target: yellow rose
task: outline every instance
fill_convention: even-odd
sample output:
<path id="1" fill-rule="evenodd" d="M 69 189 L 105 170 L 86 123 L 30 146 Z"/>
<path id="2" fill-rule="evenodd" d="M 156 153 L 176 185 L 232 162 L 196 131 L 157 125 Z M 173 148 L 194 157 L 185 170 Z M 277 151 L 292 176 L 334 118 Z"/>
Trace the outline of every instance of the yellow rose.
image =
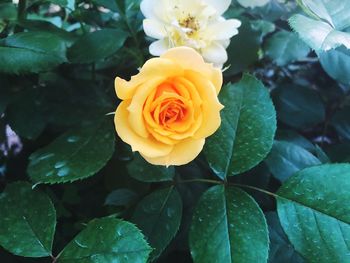
<path id="1" fill-rule="evenodd" d="M 132 151 L 138 151 L 149 162 L 156 165 L 182 165 L 190 162 L 200 153 L 205 142 L 205 138 L 213 134 L 221 124 L 220 111 L 223 107 L 220 103 L 217 96 L 222 86 L 222 74 L 220 70 L 205 62 L 199 53 L 189 47 L 178 47 L 169 50 L 160 57 L 148 60 L 137 75 L 133 76 L 129 82 L 118 77 L 114 80 L 117 95 L 122 101 L 118 107 L 114 119 L 116 130 L 121 139 L 132 147 Z"/>

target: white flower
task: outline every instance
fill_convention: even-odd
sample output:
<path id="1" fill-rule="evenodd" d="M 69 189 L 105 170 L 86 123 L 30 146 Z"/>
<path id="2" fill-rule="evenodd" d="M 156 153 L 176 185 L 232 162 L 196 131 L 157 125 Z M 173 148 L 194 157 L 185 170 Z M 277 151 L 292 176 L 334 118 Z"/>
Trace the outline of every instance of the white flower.
<path id="1" fill-rule="evenodd" d="M 141 3 L 141 10 L 145 18 L 142 25 L 147 36 L 158 39 L 150 45 L 150 53 L 155 56 L 160 56 L 168 49 L 179 46 L 187 46 L 193 48 L 203 55 L 206 61 L 212 63 L 218 67 L 222 67 L 227 60 L 227 54 L 226 49 L 230 42 L 230 38 L 239 33 L 237 29 L 241 24 L 240 20 L 234 19 L 226 20 L 222 15 L 229 7 L 231 0 L 143 0 Z"/>

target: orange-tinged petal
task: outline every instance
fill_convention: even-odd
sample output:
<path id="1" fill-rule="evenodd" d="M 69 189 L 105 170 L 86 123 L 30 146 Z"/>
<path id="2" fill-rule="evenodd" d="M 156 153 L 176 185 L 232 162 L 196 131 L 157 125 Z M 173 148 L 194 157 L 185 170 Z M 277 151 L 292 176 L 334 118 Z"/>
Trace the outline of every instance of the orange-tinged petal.
<path id="1" fill-rule="evenodd" d="M 115 80 L 115 85 L 116 93 L 119 98 L 123 100 L 131 99 L 142 83 L 146 82 L 146 81 L 155 77 L 160 77 L 167 78 L 177 76 L 183 76 L 183 71 L 182 67 L 172 60 L 159 58 L 154 58 L 147 61 L 141 69 L 139 73 L 131 78 L 129 82 L 118 77 Z"/>
<path id="2" fill-rule="evenodd" d="M 190 162 L 197 157 L 203 148 L 205 141 L 205 139 L 201 139 L 195 140 L 191 139 L 187 139 L 182 141 L 174 146 L 172 151 L 167 156 L 155 158 L 150 157 L 145 155 L 141 153 L 142 156 L 150 163 L 156 165 L 170 166 L 171 165 L 184 165 Z"/>
<path id="3" fill-rule="evenodd" d="M 141 153 L 146 153 L 149 157 L 153 158 L 165 156 L 169 154 L 172 151 L 173 147 L 159 142 L 154 139 L 150 137 L 146 139 L 136 134 L 132 129 L 129 124 L 128 117 L 129 113 L 127 109 L 129 107 L 130 101 L 121 102 L 116 111 L 114 121 L 117 132 L 119 136 L 123 141 L 131 146 L 133 151 L 138 151 Z"/>
<path id="4" fill-rule="evenodd" d="M 196 72 L 190 71 L 185 72 L 185 77 L 195 85 L 203 101 L 202 106 L 203 122 L 201 127 L 197 131 L 194 136 L 194 138 L 205 138 L 213 134 L 220 126 L 221 122 L 220 111 L 224 106 L 220 103 L 216 94 L 215 88 L 211 82 L 204 78 Z"/>
<path id="5" fill-rule="evenodd" d="M 129 122 L 132 129 L 140 136 L 147 138 L 149 134 L 146 128 L 143 115 L 143 109 L 147 98 L 152 91 L 157 88 L 157 86 L 164 82 L 165 78 L 161 77 L 156 77 L 145 82 L 139 87 L 138 92 L 135 93 L 131 100 L 131 102 L 128 108 L 129 114 Z"/>
<path id="6" fill-rule="evenodd" d="M 192 48 L 184 47 L 174 48 L 170 49 L 164 54 L 160 57 L 163 58 L 170 59 L 179 64 L 185 70 L 189 70 L 196 71 L 202 74 L 206 78 L 212 81 L 212 82 L 215 87 L 217 95 L 221 88 L 223 80 L 222 77 L 222 73 L 220 69 L 216 68 L 211 64 L 206 63 L 201 55 Z"/>

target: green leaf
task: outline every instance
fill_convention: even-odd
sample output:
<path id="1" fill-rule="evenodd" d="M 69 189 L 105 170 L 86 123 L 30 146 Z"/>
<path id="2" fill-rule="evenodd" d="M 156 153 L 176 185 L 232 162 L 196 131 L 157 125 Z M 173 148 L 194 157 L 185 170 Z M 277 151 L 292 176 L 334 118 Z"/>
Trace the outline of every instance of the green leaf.
<path id="1" fill-rule="evenodd" d="M 295 144 L 287 142 L 281 141 L 275 141 L 271 151 L 265 161 L 274 177 L 275 177 L 281 181 L 284 181 L 296 172 L 307 167 L 314 166 L 322 163 L 312 154 L 308 151 L 301 147 Z"/>
<path id="2" fill-rule="evenodd" d="M 237 0 L 238 3 L 244 7 L 248 7 L 253 8 L 263 6 L 267 4 L 270 0 Z"/>
<path id="3" fill-rule="evenodd" d="M 287 85 L 289 84 L 278 87 L 275 91 L 274 98 L 274 102 L 276 106 L 278 117 L 282 122 L 292 127 L 300 129 L 304 129 L 312 127 L 322 122 L 325 118 L 325 107 L 322 100 L 317 92 L 307 87 L 295 85 Z"/>
<path id="4" fill-rule="evenodd" d="M 60 254 L 58 260 L 59 263 L 81 263 L 94 262 L 99 263 L 122 262 L 146 263 L 151 250 L 151 249 L 145 240 L 143 234 L 133 224 L 114 218 L 104 218 L 100 219 L 96 219 L 90 222 L 85 229 L 76 236 L 63 250 Z"/>
<path id="5" fill-rule="evenodd" d="M 225 186 L 216 186 L 211 188 L 201 197 L 195 210 L 190 231 L 189 241 L 192 256 L 195 263 L 210 263 L 214 262 L 237 263 L 257 262 L 262 263 L 267 262 L 269 244 L 267 226 L 263 213 L 253 198 L 241 190 L 233 187 L 225 189 Z"/>
<path id="6" fill-rule="evenodd" d="M 350 112 L 350 106 L 346 106 L 348 107 L 345 107 L 336 113 L 333 117 L 331 121 L 332 126 L 334 126 L 340 136 L 346 139 L 350 140 L 350 118 L 349 120 Z"/>
<path id="7" fill-rule="evenodd" d="M 268 40 L 265 47 L 266 51 L 266 55 L 272 59 L 278 66 L 283 66 L 288 64 L 288 63 L 296 61 L 306 57 L 310 51 L 309 47 L 300 40 L 298 36 L 294 33 L 282 30 L 276 33 L 270 38 Z"/>
<path id="8" fill-rule="evenodd" d="M 0 72 L 16 74 L 23 73 L 36 73 L 49 70 L 65 62 L 66 62 L 65 53 L 66 47 L 64 41 L 56 35 L 45 32 L 27 32 L 15 34 L 6 38 L 2 42 L 2 46 L 0 46 L 0 61 L 2 62 L 0 66 Z"/>
<path id="9" fill-rule="evenodd" d="M 319 18 L 326 21 L 330 24 L 335 28 L 341 30 L 345 29 L 350 26 L 350 15 L 349 11 L 350 7 L 350 2 L 347 0 L 331 0 L 333 1 L 325 0 L 301 0 L 300 2 L 307 8 L 315 15 Z"/>
<path id="10" fill-rule="evenodd" d="M 276 29 L 276 28 L 275 24 L 269 21 L 263 20 L 253 20 L 255 21 L 251 21 L 251 27 L 254 31 L 261 32 L 260 38 L 261 42 L 262 42 L 265 36 L 270 33 L 274 32 Z"/>
<path id="11" fill-rule="evenodd" d="M 182 215 L 182 201 L 180 195 L 174 187 L 164 189 L 154 192 L 144 198 L 137 206 L 131 221 L 135 223 L 141 230 L 150 244 L 154 249 L 151 255 L 151 260 L 154 260 L 159 257 L 164 249 L 165 249 L 176 234 L 180 226 Z"/>
<path id="12" fill-rule="evenodd" d="M 64 40 L 67 46 L 69 46 L 74 43 L 77 37 L 74 34 L 56 26 L 52 23 L 47 21 L 30 19 L 24 19 L 26 20 L 16 21 L 17 25 L 18 25 L 30 31 L 48 32 L 57 36 Z"/>
<path id="13" fill-rule="evenodd" d="M 305 149 L 310 152 L 314 152 L 315 150 L 315 146 L 307 139 L 303 136 L 292 130 L 285 130 L 279 129 L 276 134 L 276 140 L 282 141 L 286 141 L 297 145 Z"/>
<path id="14" fill-rule="evenodd" d="M 169 167 L 167 168 L 162 166 L 158 166 L 152 165 L 145 161 L 140 155 L 141 154 L 136 153 L 133 160 L 127 164 L 127 170 L 131 177 L 140 181 L 145 182 L 155 182 L 172 181 L 175 174 L 175 170 L 174 167 Z"/>
<path id="15" fill-rule="evenodd" d="M 32 190 L 32 186 L 28 183 L 24 182 L 17 182 L 8 185 L 3 193 L 0 194 L 0 209 L 1 213 L 0 220 L 0 245 L 7 250 L 16 255 L 27 257 L 46 257 L 51 255 L 53 241 L 56 223 L 56 211 L 50 199 L 43 193 L 37 190 Z"/>
<path id="16" fill-rule="evenodd" d="M 105 201 L 105 205 L 122 206 L 127 206 L 134 202 L 137 198 L 137 194 L 134 192 L 128 189 L 119 189 L 112 191 L 107 197 Z"/>
<path id="17" fill-rule="evenodd" d="M 276 113 L 267 89 L 263 85 L 263 84 L 251 75 L 245 75 L 239 83 L 226 85 L 220 92 L 219 98 L 225 107 L 221 112 L 222 122 L 220 129 L 212 136 L 207 141 L 204 150 L 210 165 L 216 174 L 221 178 L 232 175 L 242 173 L 254 167 L 264 159 L 271 149 L 276 128 Z"/>
<path id="18" fill-rule="evenodd" d="M 70 62 L 77 63 L 89 63 L 98 61 L 114 54 L 117 50 L 121 48 L 128 36 L 128 33 L 117 29 L 101 29 L 103 30 L 96 31 L 83 36 L 74 43 L 68 50 L 68 58 Z"/>
<path id="19" fill-rule="evenodd" d="M 27 172 L 32 180 L 36 183 L 59 183 L 70 182 L 83 179 L 91 176 L 98 172 L 106 163 L 111 157 L 114 151 L 114 129 L 109 121 L 104 120 L 90 124 L 89 126 L 73 129 L 67 132 L 45 147 L 37 151 L 30 156 L 30 161 Z"/>
<path id="20" fill-rule="evenodd" d="M 323 68 L 327 73 L 330 76 L 334 79 L 346 85 L 350 85 L 350 49 L 347 49 L 344 45 L 337 48 L 330 50 L 326 52 L 321 52 L 318 54 L 321 64 Z"/>
<path id="21" fill-rule="evenodd" d="M 54 4 L 59 5 L 63 7 L 67 6 L 68 5 L 68 1 L 66 0 L 50 0 L 48 1 Z"/>
<path id="22" fill-rule="evenodd" d="M 0 77 L 0 83 L 1 87 L 0 92 L 0 116 L 3 114 L 8 105 L 11 101 L 13 96 L 11 91 L 10 88 L 10 84 L 8 79 Z"/>
<path id="23" fill-rule="evenodd" d="M 281 226 L 276 212 L 269 212 L 265 214 L 268 225 L 270 241 L 269 258 L 269 263 L 284 263 L 288 262 L 293 263 L 302 263 L 305 261 L 301 257 L 296 251 L 290 243 Z"/>
<path id="24" fill-rule="evenodd" d="M 46 125 L 47 121 L 44 112 L 42 90 L 40 89 L 28 89 L 22 93 L 9 104 L 6 113 L 6 117 L 11 128 L 19 135 L 27 139 L 33 140 L 37 138 L 43 131 Z"/>
<path id="25" fill-rule="evenodd" d="M 331 25 L 323 21 L 312 19 L 302 15 L 297 14 L 289 19 L 290 26 L 298 33 L 301 38 L 310 48 L 314 49 L 317 53 L 322 51 L 326 51 L 343 45 L 350 49 L 350 34 L 346 32 L 342 32 L 334 29 Z"/>
<path id="26" fill-rule="evenodd" d="M 284 183 L 277 193 L 277 209 L 281 224 L 289 239 L 299 253 L 307 259 L 310 263 L 317 262 L 321 263 L 338 262 L 350 262 L 350 206 L 348 205 L 350 201 L 350 164 L 326 164 L 324 165 L 308 168 L 297 173 Z"/>
<path id="27" fill-rule="evenodd" d="M 315 148 L 315 153 L 317 157 L 320 161 L 322 163 L 331 163 L 331 162 L 328 156 L 323 150 L 320 146 L 316 145 Z"/>
<path id="28" fill-rule="evenodd" d="M 251 14 L 255 17 L 258 17 L 265 20 L 270 21 L 275 23 L 278 20 L 285 20 L 290 17 L 290 13 L 294 12 L 295 6 L 294 0 L 293 2 L 285 2 L 278 0 L 270 0 L 266 5 L 249 10 Z"/>
<path id="29" fill-rule="evenodd" d="M 3 20 L 15 20 L 17 17 L 17 10 L 16 6 L 12 3 L 0 3 L 0 21 Z"/>
<path id="30" fill-rule="evenodd" d="M 258 53 L 260 48 L 261 40 L 261 32 L 254 30 L 251 26 L 250 21 L 246 19 L 242 19 L 242 24 L 239 29 L 239 34 L 233 37 L 229 46 L 227 49 L 228 57 L 228 62 L 226 63 L 227 69 L 224 73 L 229 76 L 234 75 L 241 72 L 245 70 L 259 60 L 259 56 Z"/>

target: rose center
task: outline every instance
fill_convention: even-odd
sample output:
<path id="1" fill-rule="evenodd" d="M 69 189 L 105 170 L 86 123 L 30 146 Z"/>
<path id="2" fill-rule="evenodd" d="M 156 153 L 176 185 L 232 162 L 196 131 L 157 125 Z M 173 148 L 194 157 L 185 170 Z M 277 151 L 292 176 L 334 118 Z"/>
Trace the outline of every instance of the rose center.
<path id="1" fill-rule="evenodd" d="M 197 19 L 193 16 L 189 14 L 188 16 L 183 19 L 182 19 L 178 21 L 180 26 L 186 29 L 187 29 L 186 35 L 190 36 L 192 35 L 200 29 L 199 23 L 198 23 Z"/>
<path id="2" fill-rule="evenodd" d="M 155 121 L 160 125 L 166 128 L 171 129 L 172 124 L 178 123 L 185 119 L 187 115 L 187 100 L 182 96 L 180 91 L 175 86 L 170 83 L 166 83 L 161 85 L 157 88 L 152 106 L 152 114 Z"/>
<path id="3" fill-rule="evenodd" d="M 160 115 L 160 123 L 164 126 L 168 126 L 175 122 L 179 122 L 180 121 L 185 117 L 186 111 L 185 105 L 180 101 L 179 100 L 175 100 L 173 101 L 165 102 L 161 110 Z"/>

